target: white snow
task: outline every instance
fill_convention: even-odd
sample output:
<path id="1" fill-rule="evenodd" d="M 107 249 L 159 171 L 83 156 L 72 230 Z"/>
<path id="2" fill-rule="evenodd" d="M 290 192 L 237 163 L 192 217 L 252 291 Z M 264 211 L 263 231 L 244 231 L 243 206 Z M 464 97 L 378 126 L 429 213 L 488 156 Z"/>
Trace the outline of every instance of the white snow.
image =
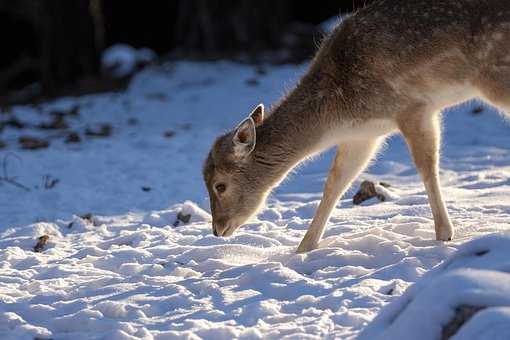
<path id="1" fill-rule="evenodd" d="M 501 235 L 495 234 L 462 245 L 455 254 L 427 274 L 395 301 L 385 308 L 369 326 L 360 335 L 359 339 L 440 339 L 443 327 L 454 317 L 456 308 L 464 306 L 473 306 L 483 308 L 481 312 L 477 313 L 463 325 L 455 336 L 459 339 L 506 339 L 510 333 L 510 232 Z"/>
<path id="2" fill-rule="evenodd" d="M 510 307 L 491 307 L 483 310 L 474 315 L 452 338 L 453 340 L 472 339 L 483 340 L 510 339 Z"/>
<path id="3" fill-rule="evenodd" d="M 156 55 L 151 49 L 143 48 L 138 49 L 126 44 L 116 44 L 109 47 L 103 51 L 101 63 L 103 69 L 109 72 L 116 77 L 123 77 L 132 74 L 140 63 L 145 64 L 155 61 Z"/>
<path id="4" fill-rule="evenodd" d="M 54 338 L 131 339 L 210 339 L 353 338 L 390 302 L 397 301 L 404 291 L 466 242 L 476 237 L 510 229 L 510 128 L 492 108 L 479 115 L 470 114 L 475 102 L 447 111 L 441 177 L 448 206 L 457 233 L 453 243 L 434 242 L 434 228 L 425 192 L 402 139 L 396 136 L 362 178 L 391 183 L 393 197 L 382 204 L 374 200 L 363 206 L 353 206 L 351 189 L 334 212 L 320 249 L 307 254 L 294 253 L 308 226 L 321 196 L 322 188 L 332 155 L 330 151 L 301 167 L 272 194 L 260 215 L 227 240 L 212 236 L 207 195 L 201 176 L 202 163 L 215 137 L 239 123 L 257 103 L 273 104 L 299 77 L 307 65 L 265 66 L 266 74 L 259 74 L 254 67 L 226 62 L 208 63 L 181 62 L 145 69 L 134 77 L 127 91 L 74 98 L 63 98 L 40 107 L 15 106 L 11 113 L 23 121 L 49 121 L 49 111 L 80 105 L 80 117 L 65 117 L 72 129 L 81 133 L 85 127 L 110 122 L 114 129 L 111 138 L 85 138 L 80 144 L 65 144 L 60 132 L 6 129 L 0 136 L 10 147 L 0 151 L 0 161 L 11 152 L 20 158 L 8 157 L 7 173 L 31 189 L 30 193 L 3 182 L 0 187 L 0 339 Z M 44 151 L 23 151 L 16 147 L 19 134 L 49 137 L 52 145 Z M 49 235 L 49 243 L 40 254 L 31 250 L 41 235 Z M 506 310 L 494 309 L 489 316 L 480 313 L 476 318 L 505 320 Z M 44 175 L 60 180 L 54 188 L 45 190 L 41 184 Z M 175 223 L 179 214 L 191 214 L 189 223 Z M 449 264 L 454 268 L 463 261 L 461 257 Z M 166 130 L 175 132 L 171 138 L 163 137 Z M 258 86 L 245 80 L 257 78 Z M 91 212 L 92 218 L 79 217 Z"/>

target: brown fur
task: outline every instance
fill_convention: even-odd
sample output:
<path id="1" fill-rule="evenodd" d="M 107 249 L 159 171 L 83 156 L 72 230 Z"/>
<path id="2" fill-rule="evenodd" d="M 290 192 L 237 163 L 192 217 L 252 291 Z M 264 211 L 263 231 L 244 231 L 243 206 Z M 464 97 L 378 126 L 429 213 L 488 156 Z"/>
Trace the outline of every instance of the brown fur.
<path id="1" fill-rule="evenodd" d="M 204 167 L 204 176 L 210 195 L 214 234 L 229 236 L 256 211 L 272 188 L 278 184 L 294 166 L 312 154 L 334 145 L 338 145 L 338 153 L 326 182 L 324 195 L 315 217 L 298 250 L 307 251 L 317 247 L 332 209 L 355 177 L 363 170 L 384 137 L 398 130 L 404 135 L 427 190 L 436 228 L 436 239 L 451 240 L 453 230 L 441 193 L 438 174 L 440 137 L 439 112 L 444 108 L 478 95 L 504 110 L 510 112 L 510 2 L 491 0 L 383 0 L 366 7 L 347 18 L 324 40 L 309 69 L 294 89 L 273 108 L 267 118 L 261 120 L 256 111 L 235 130 L 219 138 L 213 146 Z M 219 182 L 226 185 L 225 193 L 216 192 L 215 187 Z"/>

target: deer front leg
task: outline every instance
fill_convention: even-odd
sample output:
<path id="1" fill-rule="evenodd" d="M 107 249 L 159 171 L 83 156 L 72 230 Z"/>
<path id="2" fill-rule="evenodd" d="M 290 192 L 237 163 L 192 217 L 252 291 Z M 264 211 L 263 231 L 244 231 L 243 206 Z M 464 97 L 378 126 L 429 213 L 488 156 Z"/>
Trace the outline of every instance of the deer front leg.
<path id="1" fill-rule="evenodd" d="M 341 196 L 348 188 L 359 173 L 363 171 L 377 150 L 380 143 L 380 139 L 372 140 L 360 140 L 347 142 L 338 146 L 337 153 L 327 178 L 322 198 L 319 206 L 308 230 L 300 244 L 297 250 L 300 254 L 317 248 L 320 240 L 324 232 L 325 226 L 333 209 Z"/>
<path id="2" fill-rule="evenodd" d="M 402 118 L 398 123 L 401 132 L 405 138 L 410 150 L 416 166 L 421 176 L 425 186 L 434 220 L 436 236 L 436 240 L 448 241 L 452 239 L 453 235 L 453 228 L 444 202 L 442 196 L 439 178 L 439 159 L 440 131 L 439 114 L 416 113 Z"/>

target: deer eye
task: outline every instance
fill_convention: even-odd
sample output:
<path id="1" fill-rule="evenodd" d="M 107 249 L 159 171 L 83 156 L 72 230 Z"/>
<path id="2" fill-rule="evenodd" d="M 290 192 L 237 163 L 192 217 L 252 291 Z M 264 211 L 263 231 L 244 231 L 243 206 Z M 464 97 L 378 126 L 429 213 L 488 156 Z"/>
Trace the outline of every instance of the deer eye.
<path id="1" fill-rule="evenodd" d="M 218 193 L 222 193 L 225 192 L 226 188 L 226 185 L 222 183 L 218 184 L 216 184 L 215 188 Z"/>

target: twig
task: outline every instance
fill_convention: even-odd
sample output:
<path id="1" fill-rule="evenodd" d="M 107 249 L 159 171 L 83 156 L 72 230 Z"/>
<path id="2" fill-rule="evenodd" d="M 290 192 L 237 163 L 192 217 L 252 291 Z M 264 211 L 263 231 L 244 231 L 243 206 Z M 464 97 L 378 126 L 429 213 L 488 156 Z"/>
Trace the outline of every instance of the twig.
<path id="1" fill-rule="evenodd" d="M 15 177 L 9 177 L 7 169 L 7 161 L 9 156 L 13 157 L 19 161 L 21 161 L 21 159 L 15 154 L 11 153 L 7 153 L 3 159 L 2 163 L 3 175 L 4 176 L 0 176 L 0 183 L 3 182 L 10 184 L 24 190 L 28 192 L 32 190 L 31 189 L 15 180 Z"/>

